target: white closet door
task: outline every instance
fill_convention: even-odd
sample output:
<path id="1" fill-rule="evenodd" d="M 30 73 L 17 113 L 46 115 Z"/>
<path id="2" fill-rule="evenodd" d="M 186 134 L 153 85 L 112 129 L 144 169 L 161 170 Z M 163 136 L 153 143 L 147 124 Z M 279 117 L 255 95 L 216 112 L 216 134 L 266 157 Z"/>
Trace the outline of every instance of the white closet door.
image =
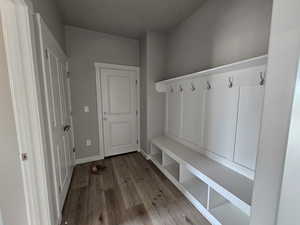
<path id="1" fill-rule="evenodd" d="M 194 144 L 202 145 L 203 124 L 204 104 L 204 90 L 202 85 L 203 81 L 200 79 L 196 79 L 194 80 L 190 80 L 185 82 L 183 86 L 182 101 L 182 138 Z"/>
<path id="2" fill-rule="evenodd" d="M 261 117 L 262 113 L 263 102 L 264 90 L 263 86 L 249 86 L 247 87 L 241 87 L 240 90 L 239 111 L 237 129 L 236 145 L 234 159 L 235 162 L 253 170 L 255 169 L 257 151 L 259 138 Z"/>
<path id="3" fill-rule="evenodd" d="M 181 97 L 182 95 L 180 89 L 179 84 L 172 84 L 171 86 L 170 84 L 167 94 L 167 133 L 172 136 L 178 137 L 180 136 L 181 118 Z"/>
<path id="4" fill-rule="evenodd" d="M 137 85 L 136 81 L 138 76 L 136 71 L 116 69 L 101 69 L 101 87 L 103 103 L 103 129 L 104 137 L 105 157 L 109 156 L 126 153 L 138 150 L 138 143 L 137 118 Z"/>
<path id="5" fill-rule="evenodd" d="M 205 117 L 204 140 L 204 146 L 207 150 L 212 152 L 218 155 L 226 158 L 233 161 L 234 148 L 235 140 L 235 134 L 237 117 L 238 101 L 238 88 L 234 87 L 233 88 L 219 87 L 220 88 L 211 89 L 206 91 Z"/>
<path id="6" fill-rule="evenodd" d="M 51 149 L 47 156 L 53 165 L 47 169 L 52 169 L 53 176 L 49 180 L 49 188 L 52 199 L 55 201 L 55 206 L 53 205 L 51 209 L 55 220 L 59 219 L 69 187 L 71 176 L 72 163 L 71 159 L 72 149 L 69 142 L 68 133 L 70 121 L 69 122 L 70 113 L 67 109 L 67 99 L 65 90 L 66 70 L 66 57 L 53 36 L 41 18 L 37 15 L 37 20 L 40 42 L 41 55 L 43 67 L 43 80 L 42 91 L 44 92 L 46 103 L 46 110 L 47 126 L 49 134 L 49 138 Z"/>

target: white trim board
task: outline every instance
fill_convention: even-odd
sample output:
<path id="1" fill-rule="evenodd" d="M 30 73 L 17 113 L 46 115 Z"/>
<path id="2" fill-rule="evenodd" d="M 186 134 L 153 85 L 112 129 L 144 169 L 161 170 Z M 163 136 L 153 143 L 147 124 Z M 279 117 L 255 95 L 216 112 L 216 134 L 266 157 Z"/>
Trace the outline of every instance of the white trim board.
<path id="1" fill-rule="evenodd" d="M 95 64 L 94 62 L 95 67 L 98 68 L 113 69 L 126 70 L 135 71 L 139 71 L 140 68 L 136 66 L 121 65 L 117 64 L 101 63 L 96 62 Z"/>
<path id="2" fill-rule="evenodd" d="M 138 149 L 140 149 L 140 139 L 141 141 L 140 134 L 140 68 L 136 66 L 131 66 L 114 64 L 102 63 L 95 62 L 94 64 L 96 72 L 96 81 L 97 103 L 97 113 L 98 119 L 99 141 L 99 156 L 96 156 L 96 157 L 100 159 L 104 159 L 105 156 L 104 147 L 103 124 L 102 119 L 102 94 L 100 90 L 101 90 L 101 77 L 100 70 L 103 69 L 110 69 L 123 70 L 136 71 L 137 73 L 137 106 L 138 112 L 137 121 L 138 145 Z M 89 158 L 93 159 L 94 156 L 90 157 Z"/>
<path id="3" fill-rule="evenodd" d="M 148 154 L 142 149 L 139 150 L 139 151 L 143 157 L 147 160 L 150 160 L 151 158 L 150 154 Z"/>
<path id="4" fill-rule="evenodd" d="M 95 161 L 101 160 L 104 158 L 100 155 L 98 156 L 94 156 L 88 157 L 77 159 L 76 160 L 76 165 L 82 164 Z"/>
<path id="5" fill-rule="evenodd" d="M 41 107 L 39 99 L 39 92 L 34 54 L 35 49 L 31 32 L 33 27 L 30 18 L 33 13 L 30 7 L 22 0 L 14 0 L 10 1 L 0 1 L 0 6 L 5 45 L 6 50 L 11 92 L 18 139 L 19 150 L 20 154 L 25 153 L 29 156 L 27 161 L 20 161 L 24 186 L 26 201 L 28 220 L 28 224 L 33 225 L 51 225 L 51 219 L 49 205 L 47 180 L 44 150 L 45 144 L 43 135 L 41 115 Z"/>
<path id="6" fill-rule="evenodd" d="M 210 69 L 197 72 L 190 74 L 188 74 L 173 78 L 157 82 L 156 83 L 156 90 L 159 92 L 166 92 L 167 90 L 166 86 L 170 83 L 177 81 L 180 81 L 186 79 L 193 79 L 193 78 L 206 76 L 224 73 L 247 68 L 256 66 L 265 65 L 267 64 L 268 56 L 266 55 L 262 55 L 264 56 L 261 56 L 237 62 L 234 63 L 221 66 Z"/>

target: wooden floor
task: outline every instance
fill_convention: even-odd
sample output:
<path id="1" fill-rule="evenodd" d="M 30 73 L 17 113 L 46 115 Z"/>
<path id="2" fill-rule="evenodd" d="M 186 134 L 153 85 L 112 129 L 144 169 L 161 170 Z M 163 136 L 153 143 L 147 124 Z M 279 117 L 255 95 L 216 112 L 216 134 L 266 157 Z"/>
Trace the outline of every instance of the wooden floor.
<path id="1" fill-rule="evenodd" d="M 138 153 L 132 153 L 78 166 L 75 168 L 71 186 L 64 208 L 62 224 L 75 225 L 177 225 L 210 225 L 207 221 L 160 171 L 150 162 L 146 160 Z M 96 173 L 91 172 L 91 165 L 100 165 L 100 172 Z"/>

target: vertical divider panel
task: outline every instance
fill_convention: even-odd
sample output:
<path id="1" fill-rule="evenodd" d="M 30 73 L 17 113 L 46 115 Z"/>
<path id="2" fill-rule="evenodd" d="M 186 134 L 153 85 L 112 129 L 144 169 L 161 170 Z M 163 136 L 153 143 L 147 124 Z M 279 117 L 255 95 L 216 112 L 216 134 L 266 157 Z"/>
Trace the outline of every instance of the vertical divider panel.
<path id="1" fill-rule="evenodd" d="M 203 125 L 204 101 L 203 78 L 198 78 L 196 79 L 189 79 L 184 82 L 183 81 L 182 104 L 182 138 L 187 141 L 195 145 L 202 145 Z"/>
<path id="2" fill-rule="evenodd" d="M 233 160 L 235 140 L 237 118 L 238 102 L 238 97 L 239 89 L 236 87 L 229 88 L 227 87 L 221 87 L 217 88 L 213 88 L 206 91 L 205 123 L 204 136 L 204 143 L 205 149 L 214 153 L 229 160 Z"/>
<path id="3" fill-rule="evenodd" d="M 163 152 L 163 163 L 162 163 L 164 168 L 178 181 L 179 181 L 180 166 L 179 163 L 169 156 L 167 153 Z"/>
<path id="4" fill-rule="evenodd" d="M 201 180 L 188 170 L 185 166 L 181 164 L 180 167 L 180 182 L 181 184 L 186 190 L 191 195 L 199 202 L 200 202 L 203 207 L 205 208 L 207 207 L 208 197 L 208 185 Z"/>
<path id="5" fill-rule="evenodd" d="M 240 89 L 239 112 L 238 117 L 237 130 L 234 159 L 235 162 L 248 168 L 252 170 L 255 170 L 257 150 L 258 150 L 258 146 L 260 130 L 261 117 L 262 113 L 263 101 L 264 90 L 263 86 L 241 86 Z"/>
<path id="6" fill-rule="evenodd" d="M 167 118 L 166 116 L 167 121 L 166 126 L 167 124 L 166 130 L 169 135 L 176 137 L 180 137 L 181 135 L 181 119 L 182 115 L 181 110 L 181 104 L 182 88 L 181 84 L 175 83 L 171 84 L 170 83 L 167 93 Z"/>

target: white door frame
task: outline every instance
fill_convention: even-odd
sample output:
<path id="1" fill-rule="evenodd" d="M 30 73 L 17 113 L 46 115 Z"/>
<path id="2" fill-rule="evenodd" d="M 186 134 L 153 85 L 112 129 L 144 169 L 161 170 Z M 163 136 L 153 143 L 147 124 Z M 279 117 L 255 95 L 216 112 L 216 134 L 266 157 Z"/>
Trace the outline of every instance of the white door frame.
<path id="1" fill-rule="evenodd" d="M 98 158 L 104 159 L 103 158 L 105 157 L 104 146 L 103 126 L 102 117 L 102 103 L 101 82 L 101 72 L 100 74 L 101 69 L 107 69 L 124 70 L 135 71 L 137 74 L 137 107 L 138 111 L 137 118 L 137 123 L 138 145 L 138 151 L 140 151 L 140 98 L 140 68 L 135 66 L 131 66 L 121 65 L 115 64 L 101 63 L 96 62 L 94 65 L 95 65 L 96 73 L 96 80 L 97 102 L 97 108 L 99 136 L 99 154 Z"/>
<path id="2" fill-rule="evenodd" d="M 24 193 L 26 201 L 28 224 L 33 225 L 52 225 L 49 207 L 48 190 L 47 186 L 46 173 L 45 157 L 44 153 L 45 145 L 42 127 L 41 112 L 41 104 L 38 93 L 39 93 L 38 77 L 36 71 L 37 66 L 35 60 L 35 47 L 33 42 L 32 31 L 33 26 L 31 18 L 34 9 L 23 0 L 0 0 L 0 6 L 2 23 L 10 84 L 17 134 L 24 189 Z M 21 159 L 25 153 L 29 159 L 25 160 Z"/>

